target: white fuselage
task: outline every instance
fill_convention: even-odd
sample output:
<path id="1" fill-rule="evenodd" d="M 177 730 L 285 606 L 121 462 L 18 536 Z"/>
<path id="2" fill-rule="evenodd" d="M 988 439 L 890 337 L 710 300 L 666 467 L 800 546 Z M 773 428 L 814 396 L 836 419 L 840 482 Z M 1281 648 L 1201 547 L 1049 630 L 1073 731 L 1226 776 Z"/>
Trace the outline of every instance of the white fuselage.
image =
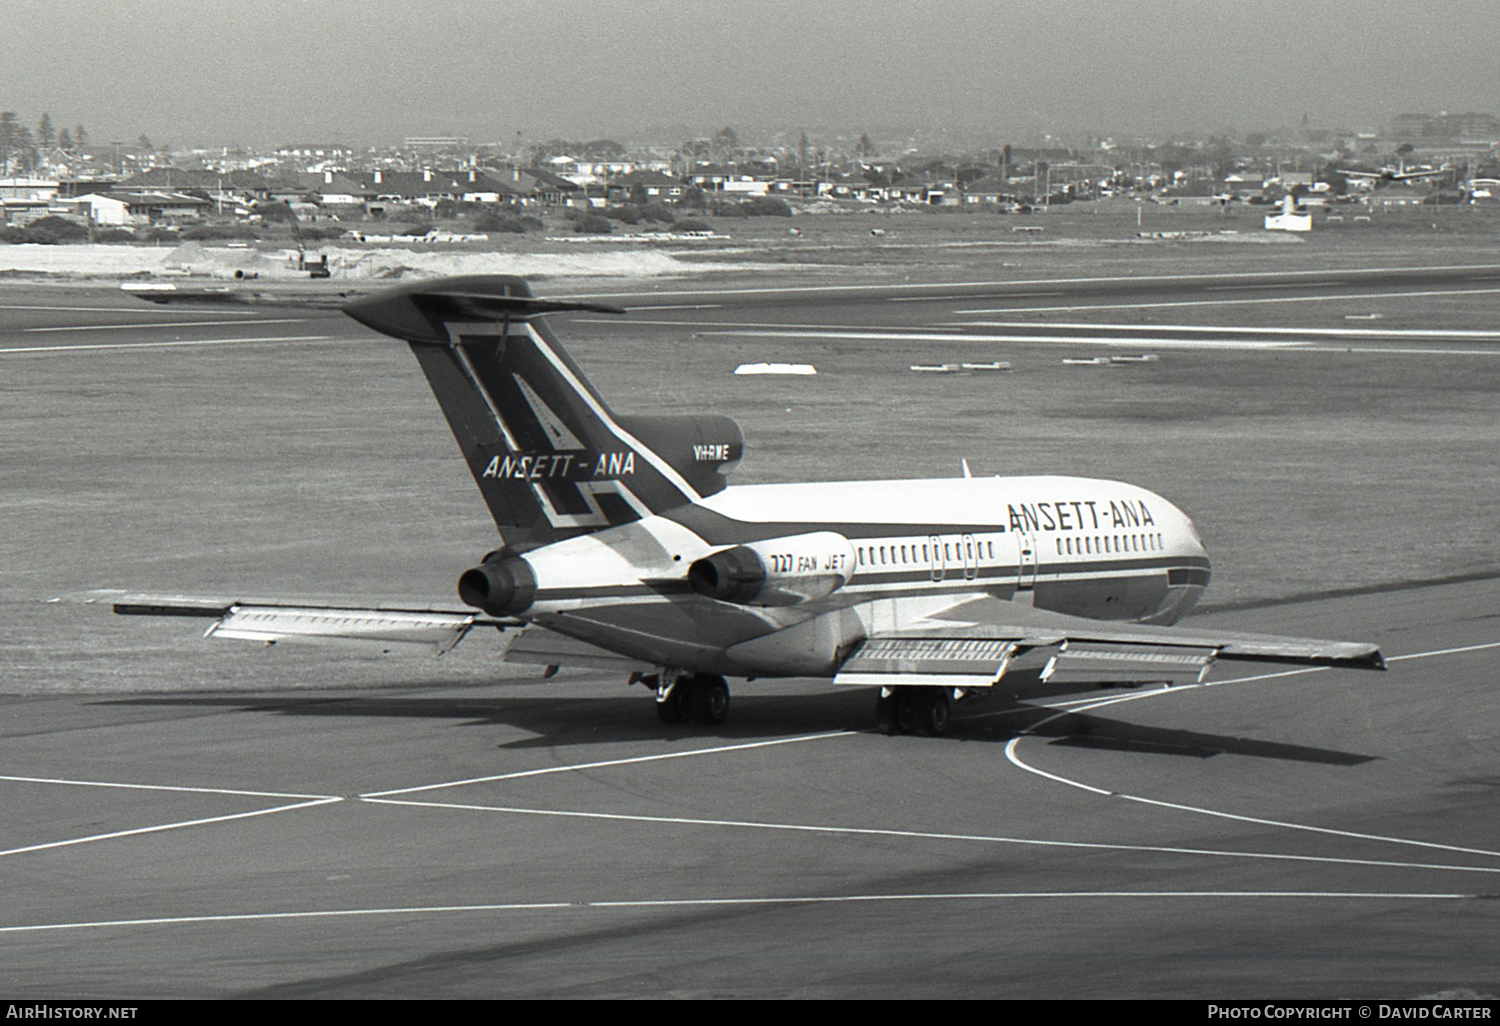
<path id="1" fill-rule="evenodd" d="M 1166 499 L 1125 482 L 1055 476 L 1035 476 L 739 486 L 657 516 L 555 543 L 524 554 L 537 580 L 535 600 L 523 618 L 629 657 L 663 665 L 747 675 L 832 673 L 842 652 L 875 629 L 886 630 L 981 594 L 1080 616 L 1168 624 L 1176 621 L 1201 595 L 1210 575 L 1207 556 L 1191 519 Z M 695 560 L 746 542 L 774 551 L 776 539 L 805 536 L 812 532 L 833 532 L 848 540 L 855 561 L 845 583 L 831 594 L 791 606 L 764 607 L 716 601 L 686 589 L 686 570 Z"/>

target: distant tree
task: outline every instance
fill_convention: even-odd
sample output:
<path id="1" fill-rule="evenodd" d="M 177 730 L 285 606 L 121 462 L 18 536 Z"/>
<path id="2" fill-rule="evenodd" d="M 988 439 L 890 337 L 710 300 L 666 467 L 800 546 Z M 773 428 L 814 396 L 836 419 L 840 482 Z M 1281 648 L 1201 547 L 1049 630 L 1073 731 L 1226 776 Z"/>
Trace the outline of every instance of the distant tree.
<path id="1" fill-rule="evenodd" d="M 582 147 L 583 154 L 593 159 L 606 161 L 619 160 L 626 153 L 625 146 L 611 139 L 600 139 L 585 143 Z"/>
<path id="2" fill-rule="evenodd" d="M 797 164 L 800 170 L 806 168 L 808 162 L 809 150 L 809 141 L 805 132 L 802 132 L 799 139 L 797 157 Z"/>
<path id="3" fill-rule="evenodd" d="M 147 135 L 143 133 L 138 137 L 137 144 L 140 149 L 147 152 L 154 152 L 155 148 Z"/>
<path id="4" fill-rule="evenodd" d="M 772 216 L 789 217 L 793 216 L 793 211 L 786 201 L 778 197 L 755 197 L 741 203 L 740 207 L 746 216 Z"/>
<path id="5" fill-rule="evenodd" d="M 29 128 L 23 125 L 18 125 L 14 131 L 12 147 L 17 156 L 21 168 L 28 173 L 35 170 L 37 154 L 34 139 Z"/>
<path id="6" fill-rule="evenodd" d="M 712 147 L 708 141 L 700 139 L 685 142 L 678 148 L 678 152 L 689 166 L 697 161 L 711 159 L 712 153 Z"/>
<path id="7" fill-rule="evenodd" d="M 65 127 L 59 133 L 57 139 L 57 144 L 59 148 L 65 152 L 71 153 L 74 148 L 74 141 L 69 130 Z"/>
<path id="8" fill-rule="evenodd" d="M 11 154 L 16 145 L 19 130 L 21 126 L 18 116 L 12 111 L 0 111 L 0 175 L 8 171 Z"/>
<path id="9" fill-rule="evenodd" d="M 593 214 L 587 214 L 575 222 L 574 231 L 580 234 L 609 234 L 612 230 L 612 226 L 609 220 L 601 216 Z"/>
<path id="10" fill-rule="evenodd" d="M 50 149 L 56 141 L 57 135 L 49 114 L 44 112 L 39 122 L 35 135 L 37 145 L 44 150 Z"/>
<path id="11" fill-rule="evenodd" d="M 738 135 L 733 128 L 726 126 L 714 135 L 712 142 L 713 151 L 716 158 L 722 158 L 733 154 L 739 147 Z"/>
<path id="12" fill-rule="evenodd" d="M 877 155 L 877 151 L 875 146 L 867 133 L 862 133 L 860 136 L 856 146 L 856 154 L 862 158 L 868 158 Z"/>
<path id="13" fill-rule="evenodd" d="M 1398 146 L 1395 151 L 1395 154 L 1400 157 L 1408 156 L 1415 151 L 1415 147 L 1412 143 L 1406 142 Z"/>
<path id="14" fill-rule="evenodd" d="M 75 146 L 81 151 L 86 145 L 88 141 L 88 136 L 83 125 L 79 123 L 74 130 L 73 136 Z"/>
<path id="15" fill-rule="evenodd" d="M 294 223 L 298 219 L 289 204 L 284 201 L 270 201 L 255 204 L 254 212 L 260 215 L 263 223 Z"/>

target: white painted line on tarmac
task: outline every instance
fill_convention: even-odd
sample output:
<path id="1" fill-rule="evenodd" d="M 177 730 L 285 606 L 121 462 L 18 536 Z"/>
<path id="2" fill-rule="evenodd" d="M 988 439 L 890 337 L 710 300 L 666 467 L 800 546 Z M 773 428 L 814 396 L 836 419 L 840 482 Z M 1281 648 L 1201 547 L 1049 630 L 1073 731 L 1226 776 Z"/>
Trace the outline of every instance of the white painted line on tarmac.
<path id="1" fill-rule="evenodd" d="M 59 312 L 101 312 L 123 314 L 160 315 L 160 307 L 140 305 L 135 306 L 101 307 L 16 304 L 0 304 L 0 309 Z M 252 312 L 247 311 L 240 315 L 246 317 L 252 316 Z"/>
<path id="2" fill-rule="evenodd" d="M 1336 281 L 1318 281 L 1295 283 L 1285 283 L 1278 285 L 1264 285 L 1252 284 L 1206 287 L 1204 291 L 1212 292 L 1225 291 L 1244 291 L 1271 287 L 1286 288 L 1306 288 L 1348 286 L 1349 282 L 1334 280 Z"/>
<path id="3" fill-rule="evenodd" d="M 1250 900 L 1279 899 L 1331 901 L 1437 901 L 1478 899 L 1487 895 L 1455 892 L 1297 891 L 1276 890 L 1258 891 L 1096 891 L 1042 891 L 913 893 L 834 895 L 525 902 L 216 914 L 0 926 L 0 934 L 31 933 L 53 931 L 203 924 L 499 912 L 513 912 L 794 906 L 894 902 L 1082 900 Z"/>
<path id="4" fill-rule="evenodd" d="M 979 326 L 998 328 L 1062 330 L 1104 330 L 1150 334 L 1161 333 L 1244 334 L 1272 336 L 1328 336 L 1358 338 L 1436 338 L 1457 340 L 1472 339 L 1500 339 L 1500 330 L 1456 330 L 1277 327 L 1238 325 L 1154 325 L 1089 322 L 1058 322 L 1049 320 L 1042 326 L 1035 322 L 1015 321 L 974 322 Z"/>
<path id="5" fill-rule="evenodd" d="M 826 323 L 715 321 L 683 320 L 648 320 L 631 317 L 627 322 L 616 318 L 574 318 L 571 323 L 578 324 L 605 324 L 618 326 L 626 324 L 636 326 L 690 327 L 696 329 L 712 329 L 716 328 L 780 330 L 801 333 L 805 331 L 845 331 L 862 332 L 875 330 L 866 325 L 842 325 Z M 925 325 L 904 329 L 888 329 L 906 331 L 935 331 L 958 332 L 963 330 L 961 326 L 941 325 Z M 711 331 L 699 330 L 698 334 L 716 334 Z"/>
<path id="6" fill-rule="evenodd" d="M 242 326 L 248 323 L 253 325 L 305 323 L 309 318 L 264 318 L 248 322 L 244 319 L 234 320 L 177 321 L 102 325 L 79 325 L 36 327 L 22 329 L 28 333 L 130 330 L 165 328 L 213 326 Z"/>
<path id="7" fill-rule="evenodd" d="M 1021 769 L 1053 781 L 1097 794 L 1133 802 L 1219 818 L 1287 829 L 1364 840 L 1500 858 L 1500 852 L 1383 835 L 1341 830 L 1237 814 L 1147 798 L 1101 788 L 1032 767 L 1015 754 L 1015 748 L 1022 738 L 1016 737 L 1007 744 L 1005 751 L 1008 760 Z"/>
<path id="8" fill-rule="evenodd" d="M 1386 663 L 1405 661 L 1500 648 L 1500 642 L 1491 642 L 1431 651 L 1414 653 L 1403 655 L 1386 657 Z"/>
<path id="9" fill-rule="evenodd" d="M 1472 350 L 1425 348 L 1363 347 L 1325 346 L 1309 346 L 1299 350 L 1305 352 L 1318 352 L 1398 355 L 1493 356 L 1500 355 L 1500 350 Z"/>
<path id="10" fill-rule="evenodd" d="M 1006 289 L 1018 288 L 1120 283 L 1126 282 L 1144 285 L 1163 282 L 1184 282 L 1214 280 L 1276 279 L 1347 275 L 1354 279 L 1380 274 L 1408 274 L 1476 272 L 1494 273 L 1498 268 L 1494 264 L 1437 265 L 1265 272 L 1238 272 L 1209 274 L 1127 275 L 1066 278 L 969 281 L 965 282 L 891 283 L 860 285 L 847 284 L 726 289 L 665 290 L 652 292 L 649 296 L 672 297 L 699 296 L 770 295 L 827 292 L 833 291 L 854 293 L 912 291 L 918 289 L 968 289 L 990 287 Z M 641 293 L 600 292 L 579 294 L 560 298 L 582 299 L 620 297 L 641 299 Z M 1261 287 L 1276 287 L 1277 282 L 1267 282 Z"/>
<path id="11" fill-rule="evenodd" d="M 567 819 L 579 819 L 675 826 L 731 828 L 835 836 L 877 837 L 952 842 L 996 844 L 1095 851 L 1160 853 L 1164 854 L 1302 862 L 1385 868 L 1396 868 L 1500 874 L 1500 867 L 1483 867 L 1291 854 L 1285 853 L 1130 844 L 1052 840 L 994 835 L 754 821 L 545 809 L 450 802 L 440 802 L 364 797 L 363 800 L 379 804 Z"/>
<path id="12" fill-rule="evenodd" d="M 1139 347 L 1149 344 L 1150 348 L 1169 349 L 1255 350 L 1292 350 L 1308 347 L 1311 343 L 1295 340 L 1166 339 L 1116 338 L 1085 336 L 1019 334 L 938 334 L 929 329 L 918 331 L 894 331 L 874 329 L 854 330 L 774 330 L 699 330 L 698 335 L 767 338 L 816 338 L 887 341 L 998 342 L 1045 345 L 1054 344 Z"/>
<path id="13" fill-rule="evenodd" d="M 1089 303 L 1072 305 L 968 309 L 953 311 L 955 315 L 977 315 L 1100 310 L 1185 308 L 1284 303 L 1345 301 L 1425 297 L 1455 295 L 1485 295 L 1500 292 L 1500 288 L 1460 288 L 1454 289 L 1332 295 L 1312 295 L 1234 299 L 1190 300 L 1119 303 Z"/>
<path id="14" fill-rule="evenodd" d="M 280 336 L 221 339 L 182 340 L 134 343 L 110 343 L 0 348 L 0 356 L 23 354 L 37 354 L 87 351 L 120 350 L 193 346 L 216 346 L 252 343 L 284 343 L 334 340 L 334 336 L 320 335 Z"/>
<path id="15" fill-rule="evenodd" d="M 200 787 L 113 782 L 5 775 L 0 775 L 0 781 L 124 789 L 226 795 L 252 797 L 300 799 L 320 799 L 335 797 L 326 795 L 271 792 Z"/>
<path id="16" fill-rule="evenodd" d="M 1004 754 L 1012 764 L 1025 771 L 1052 781 L 1102 796 L 1207 816 L 1299 831 L 1490 857 L 1500 858 L 1500 851 L 1467 847 L 1413 839 L 1348 831 L 1250 816 L 1142 797 L 1100 787 L 1038 769 L 1023 761 L 1016 752 L 1019 742 L 1029 736 L 1036 736 L 1040 728 L 1057 719 L 1128 701 L 1144 699 L 1170 693 L 1329 671 L 1335 667 L 1317 666 L 1218 681 L 1163 688 L 1134 695 L 1120 696 L 1083 704 L 1069 702 L 1070 708 L 1041 720 L 1007 743 Z M 1500 648 L 1500 641 L 1386 657 L 1387 663 L 1445 656 Z"/>
<path id="17" fill-rule="evenodd" d="M 1325 672 L 1338 667 L 1324 666 L 1311 666 L 1214 681 L 1177 685 L 1101 699 L 1070 700 L 1066 702 L 1041 704 L 1037 708 L 1065 710 L 1056 715 L 1040 721 L 1031 728 L 1030 732 L 1063 716 L 1116 704 L 1152 698 L 1160 695 L 1182 693 L 1209 688 Z M 1500 648 L 1500 641 L 1385 657 L 1387 663 L 1399 662 Z"/>
<path id="18" fill-rule="evenodd" d="M 0 851 L 0 857 L 40 851 L 146 834 L 162 832 L 267 815 L 344 801 L 342 797 L 326 797 L 320 799 L 258 810 L 131 829 L 20 847 Z"/>
<path id="19" fill-rule="evenodd" d="M 580 764 L 548 767 L 379 792 L 362 793 L 359 798 L 370 800 L 391 796 L 484 783 L 634 764 L 725 753 L 850 736 L 858 732 L 846 730 L 676 752 L 663 753 Z"/>

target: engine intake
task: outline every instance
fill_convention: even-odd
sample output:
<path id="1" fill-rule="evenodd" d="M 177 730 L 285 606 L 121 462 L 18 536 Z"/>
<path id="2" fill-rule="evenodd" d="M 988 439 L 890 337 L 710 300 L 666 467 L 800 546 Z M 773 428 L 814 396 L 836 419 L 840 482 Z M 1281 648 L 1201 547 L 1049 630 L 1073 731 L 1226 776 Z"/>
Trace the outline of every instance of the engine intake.
<path id="1" fill-rule="evenodd" d="M 852 545 L 846 537 L 835 532 L 814 532 L 751 543 L 722 550 L 692 562 L 688 571 L 688 582 L 695 592 L 706 597 L 737 604 L 771 606 L 794 605 L 827 595 L 841 587 L 854 575 L 855 557 Z"/>
<path id="2" fill-rule="evenodd" d="M 504 616 L 520 614 L 531 606 L 536 595 L 536 577 L 529 563 L 520 557 L 508 556 L 492 562 L 488 561 L 463 573 L 458 581 L 458 594 L 465 604 L 476 607 L 493 616 Z"/>

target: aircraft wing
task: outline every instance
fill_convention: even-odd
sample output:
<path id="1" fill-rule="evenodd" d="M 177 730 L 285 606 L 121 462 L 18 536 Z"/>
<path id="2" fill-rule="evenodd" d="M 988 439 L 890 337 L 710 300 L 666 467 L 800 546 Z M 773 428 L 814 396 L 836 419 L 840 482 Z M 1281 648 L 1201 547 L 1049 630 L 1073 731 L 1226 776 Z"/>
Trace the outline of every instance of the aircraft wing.
<path id="1" fill-rule="evenodd" d="M 885 686 L 924 685 L 961 688 L 993 686 L 1004 676 L 1014 658 L 1033 652 L 1046 658 L 1041 680 L 1057 684 L 1132 684 L 1201 680 L 1214 661 L 1221 659 L 1385 669 L 1379 648 L 1368 644 L 1219 631 L 1211 628 L 1167 627 L 1090 619 L 1050 612 L 986 597 L 869 637 L 848 654 L 835 677 L 835 683 Z"/>
<path id="2" fill-rule="evenodd" d="M 312 601 L 244 600 L 189 596 L 123 595 L 112 600 L 113 612 L 123 615 L 174 616 L 213 618 L 204 636 L 274 643 L 281 641 L 403 643 L 432 645 L 439 656 L 451 649 L 476 626 L 519 626 L 521 621 L 487 616 L 476 611 L 416 604 L 377 604 L 358 606 Z"/>

